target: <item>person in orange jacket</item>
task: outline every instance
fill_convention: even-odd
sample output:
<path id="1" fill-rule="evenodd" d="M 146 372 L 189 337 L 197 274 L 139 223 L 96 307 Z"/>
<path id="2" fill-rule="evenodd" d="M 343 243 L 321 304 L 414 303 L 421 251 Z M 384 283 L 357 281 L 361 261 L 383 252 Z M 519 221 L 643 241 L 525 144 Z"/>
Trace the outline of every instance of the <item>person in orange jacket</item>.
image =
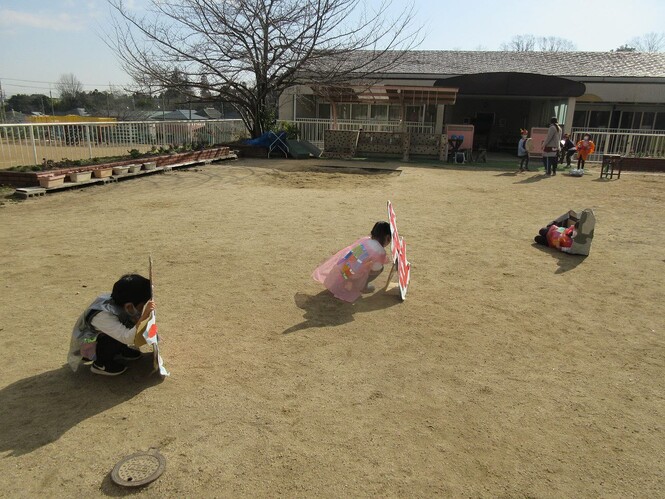
<path id="1" fill-rule="evenodd" d="M 594 153 L 595 149 L 595 145 L 591 138 L 589 134 L 585 134 L 582 140 L 578 141 L 576 146 L 578 158 L 577 169 L 579 170 L 583 170 L 586 161 L 590 155 Z"/>

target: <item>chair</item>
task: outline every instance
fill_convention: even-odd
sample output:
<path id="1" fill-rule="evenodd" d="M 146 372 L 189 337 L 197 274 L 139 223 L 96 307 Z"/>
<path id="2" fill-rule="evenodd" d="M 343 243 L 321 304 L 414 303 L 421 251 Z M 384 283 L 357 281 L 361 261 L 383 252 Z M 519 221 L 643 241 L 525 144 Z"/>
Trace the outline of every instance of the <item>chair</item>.
<path id="1" fill-rule="evenodd" d="M 619 180 L 621 172 L 621 161 L 622 159 L 620 155 L 603 155 L 602 160 L 600 178 L 607 178 L 612 179 L 615 174 Z"/>

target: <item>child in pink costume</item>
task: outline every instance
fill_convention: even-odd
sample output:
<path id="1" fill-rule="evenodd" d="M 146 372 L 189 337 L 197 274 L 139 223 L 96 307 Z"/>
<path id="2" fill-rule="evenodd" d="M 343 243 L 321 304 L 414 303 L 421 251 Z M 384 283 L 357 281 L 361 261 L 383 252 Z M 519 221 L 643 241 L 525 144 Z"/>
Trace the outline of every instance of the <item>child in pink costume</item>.
<path id="1" fill-rule="evenodd" d="M 389 262 L 391 258 L 386 254 L 385 247 L 392 241 L 389 222 L 377 222 L 371 231 L 371 235 L 362 238 L 338 252 L 314 270 L 312 275 L 313 279 L 321 283 L 339 299 L 352 303 L 358 299 L 363 292 L 371 292 L 375 288 L 367 283 L 376 278 L 383 270 L 383 265 Z"/>

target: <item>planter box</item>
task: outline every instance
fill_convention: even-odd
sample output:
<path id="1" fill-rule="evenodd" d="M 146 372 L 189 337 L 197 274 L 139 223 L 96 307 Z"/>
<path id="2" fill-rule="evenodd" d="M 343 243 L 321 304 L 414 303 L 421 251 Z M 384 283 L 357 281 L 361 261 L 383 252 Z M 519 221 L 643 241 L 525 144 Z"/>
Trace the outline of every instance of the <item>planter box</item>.
<path id="1" fill-rule="evenodd" d="M 73 172 L 68 174 L 69 178 L 71 182 L 78 182 L 87 181 L 91 179 L 91 175 L 92 173 L 91 171 L 87 171 L 85 172 Z"/>
<path id="2" fill-rule="evenodd" d="M 129 171 L 129 173 L 136 173 L 140 171 L 141 171 L 142 165 L 140 164 L 131 164 L 133 165 L 128 165 Z"/>
<path id="3" fill-rule="evenodd" d="M 117 166 L 112 168 L 113 174 L 114 175 L 122 175 L 127 174 L 129 170 L 129 166 Z"/>
<path id="4" fill-rule="evenodd" d="M 665 172 L 665 158 L 641 157 L 621 157 L 620 162 L 620 168 L 625 171 L 664 172 Z"/>
<path id="5" fill-rule="evenodd" d="M 103 169 L 98 169 L 93 171 L 93 176 L 96 178 L 106 178 L 111 176 L 114 169 L 110 168 L 105 168 Z"/>
<path id="6" fill-rule="evenodd" d="M 154 170 L 160 167 L 198 161 L 203 162 L 226 157 L 232 153 L 226 145 L 209 150 L 150 157 L 146 163 L 138 163 L 143 159 L 129 159 L 100 164 L 85 166 L 67 167 L 53 170 L 36 172 L 32 171 L 24 172 L 0 170 L 0 185 L 11 185 L 15 187 L 34 187 L 39 186 L 39 178 L 46 176 L 71 175 L 75 172 L 93 172 L 94 178 L 106 178 L 112 176 L 112 167 L 125 166 L 129 167 L 129 172 L 137 173 L 140 169 L 149 170 Z M 267 156 L 267 149 L 263 148 L 263 157 Z M 135 165 L 134 170 L 131 165 Z M 235 150 L 233 156 L 235 159 Z"/>
<path id="7" fill-rule="evenodd" d="M 46 188 L 50 188 L 63 185 L 64 183 L 65 175 L 54 175 L 50 176 L 45 176 L 39 177 L 39 181 L 40 187 Z"/>

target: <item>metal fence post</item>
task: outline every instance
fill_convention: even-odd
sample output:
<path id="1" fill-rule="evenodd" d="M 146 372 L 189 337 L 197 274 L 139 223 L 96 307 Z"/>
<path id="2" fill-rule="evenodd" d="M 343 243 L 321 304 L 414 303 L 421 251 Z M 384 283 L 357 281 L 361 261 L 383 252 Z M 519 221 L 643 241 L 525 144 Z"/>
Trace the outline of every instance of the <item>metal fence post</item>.
<path id="1" fill-rule="evenodd" d="M 93 157 L 91 140 L 90 133 L 90 125 L 86 125 L 86 139 L 88 144 L 90 159 Z"/>
<path id="2" fill-rule="evenodd" d="M 36 145 L 34 134 L 34 130 L 33 129 L 34 125 L 30 124 L 32 125 L 29 125 L 30 135 L 31 140 L 33 149 L 34 159 L 34 164 L 37 165 L 39 164 L 38 159 Z"/>
<path id="3" fill-rule="evenodd" d="M 610 137 L 608 133 L 607 135 L 604 135 L 605 141 L 603 151 L 603 155 L 607 155 L 608 153 L 610 141 Z"/>
<path id="4" fill-rule="evenodd" d="M 630 153 L 632 142 L 633 136 L 632 134 L 628 134 L 626 144 L 626 149 L 624 154 L 627 155 L 631 154 Z"/>

